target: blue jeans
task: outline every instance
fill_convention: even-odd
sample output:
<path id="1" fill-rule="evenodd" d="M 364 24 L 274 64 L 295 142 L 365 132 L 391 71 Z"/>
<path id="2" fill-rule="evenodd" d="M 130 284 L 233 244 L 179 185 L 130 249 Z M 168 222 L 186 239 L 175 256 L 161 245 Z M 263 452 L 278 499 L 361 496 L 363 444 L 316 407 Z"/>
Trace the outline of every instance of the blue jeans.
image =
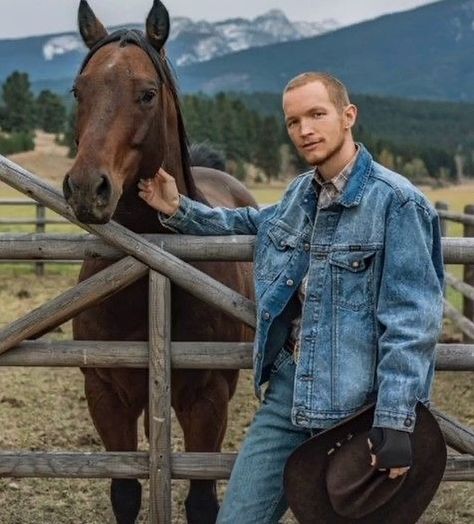
<path id="1" fill-rule="evenodd" d="M 319 431 L 292 426 L 290 414 L 292 405 L 295 368 L 293 355 L 283 348 L 276 357 L 262 405 L 257 412 L 235 463 L 228 485 L 224 500 L 219 512 L 216 524 L 276 524 L 284 514 L 288 507 L 283 488 L 283 471 L 287 459 L 294 449 Z"/>

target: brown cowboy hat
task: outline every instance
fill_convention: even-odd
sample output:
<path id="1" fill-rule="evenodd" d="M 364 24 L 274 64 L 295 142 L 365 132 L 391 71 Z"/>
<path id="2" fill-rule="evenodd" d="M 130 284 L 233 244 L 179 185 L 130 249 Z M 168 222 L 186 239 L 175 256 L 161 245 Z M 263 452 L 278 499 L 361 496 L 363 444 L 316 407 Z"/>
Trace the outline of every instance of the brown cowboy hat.
<path id="1" fill-rule="evenodd" d="M 284 474 L 284 486 L 289 506 L 300 524 L 345 524 L 349 523 L 378 524 L 414 524 L 422 514 L 435 494 L 444 473 L 447 457 L 446 446 L 440 429 L 434 417 L 422 403 L 417 404 L 417 420 L 414 431 L 410 436 L 412 448 L 412 466 L 407 473 L 395 479 L 388 479 L 388 472 L 382 472 L 370 465 L 370 453 L 367 442 L 368 433 L 372 426 L 375 404 L 371 404 L 337 425 L 316 435 L 297 448 L 287 461 Z"/>

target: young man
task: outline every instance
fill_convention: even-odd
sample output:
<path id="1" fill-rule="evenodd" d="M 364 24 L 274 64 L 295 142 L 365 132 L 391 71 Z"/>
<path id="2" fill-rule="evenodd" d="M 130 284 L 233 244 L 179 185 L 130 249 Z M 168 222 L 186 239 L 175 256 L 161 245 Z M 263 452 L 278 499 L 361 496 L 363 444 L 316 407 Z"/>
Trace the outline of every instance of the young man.
<path id="1" fill-rule="evenodd" d="M 326 73 L 305 73 L 290 81 L 283 94 L 283 107 L 288 133 L 297 150 L 313 169 L 293 180 L 279 203 L 263 210 L 210 208 L 178 194 L 173 177 L 161 170 L 153 180 L 139 183 L 140 196 L 159 212 L 161 222 L 175 231 L 196 235 L 257 234 L 254 271 L 258 308 L 258 319 L 254 355 L 255 389 L 268 381 L 263 403 L 254 419 L 234 467 L 218 522 L 235 524 L 276 523 L 287 508 L 281 480 L 286 460 L 294 449 L 312 435 L 348 417 L 372 399 L 377 401 L 369 443 L 374 467 L 390 469 L 391 479 L 405 473 L 412 462 L 409 434 L 414 428 L 416 402 L 428 403 L 434 368 L 434 350 L 442 322 L 443 265 L 438 215 L 423 195 L 403 177 L 375 163 L 363 145 L 355 143 L 351 132 L 358 113 L 342 83 Z"/>

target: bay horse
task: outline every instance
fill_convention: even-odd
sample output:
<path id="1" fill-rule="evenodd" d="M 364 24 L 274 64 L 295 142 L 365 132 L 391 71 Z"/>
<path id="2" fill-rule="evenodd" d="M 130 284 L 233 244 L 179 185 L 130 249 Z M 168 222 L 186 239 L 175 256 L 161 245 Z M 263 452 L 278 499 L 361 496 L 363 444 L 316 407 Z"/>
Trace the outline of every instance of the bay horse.
<path id="1" fill-rule="evenodd" d="M 86 2 L 82 0 L 79 7 L 78 22 L 81 35 L 89 50 L 74 83 L 73 91 L 77 101 L 76 139 L 78 147 L 75 162 L 63 181 L 63 194 L 80 222 L 94 224 L 107 223 L 111 218 L 137 233 L 172 233 L 160 225 L 155 211 L 139 198 L 137 184 L 140 178 L 152 177 L 161 165 L 174 176 L 181 193 L 212 206 L 257 206 L 246 188 L 229 175 L 212 169 L 191 168 L 187 140 L 174 77 L 165 55 L 164 46 L 169 33 L 169 15 L 163 4 L 155 0 L 147 19 L 145 32 L 122 30 L 109 34 Z M 238 375 L 238 370 L 172 370 L 172 406 L 183 431 L 186 452 L 215 452 L 220 450 L 226 428 L 228 403 L 235 391 Z M 147 433 L 148 371 L 144 369 L 93 369 L 82 369 L 85 379 L 85 391 L 91 417 L 107 451 L 135 451 L 137 447 L 137 419 L 145 410 L 145 429 Z M 148 340 L 148 280 L 144 278 L 100 304 L 78 315 L 73 322 L 73 335 L 76 340 L 143 341 Z M 178 341 L 250 341 L 254 336 L 252 330 L 221 312 L 203 303 L 176 286 L 172 286 L 172 339 Z M 192 480 L 185 503 L 188 523 L 208 524 L 215 522 L 218 506 L 215 481 Z M 141 486 L 137 479 L 112 479 L 110 495 L 113 511 L 118 524 L 131 524 L 135 522 L 141 506 Z M 200 262 L 193 265 L 249 298 L 253 295 L 252 268 L 250 263 Z M 81 268 L 79 280 L 86 279 L 112 263 L 102 259 L 86 259 Z"/>

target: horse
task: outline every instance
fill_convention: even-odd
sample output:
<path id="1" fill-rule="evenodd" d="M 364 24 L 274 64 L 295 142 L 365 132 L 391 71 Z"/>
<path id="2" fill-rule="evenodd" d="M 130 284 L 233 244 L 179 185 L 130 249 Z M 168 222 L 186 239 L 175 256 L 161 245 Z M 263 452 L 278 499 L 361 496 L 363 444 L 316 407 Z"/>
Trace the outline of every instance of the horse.
<path id="1" fill-rule="evenodd" d="M 228 174 L 212 169 L 191 167 L 186 133 L 175 79 L 164 49 L 170 26 L 168 11 L 160 1 L 155 0 L 147 18 L 145 32 L 124 29 L 109 34 L 85 0 L 81 0 L 78 12 L 79 31 L 89 51 L 81 66 L 72 90 L 77 102 L 76 136 L 77 154 L 73 165 L 63 179 L 63 193 L 78 220 L 83 223 L 102 224 L 113 219 L 136 233 L 173 233 L 161 225 L 154 210 L 138 197 L 137 184 L 140 178 L 150 178 L 162 166 L 175 177 L 180 193 L 211 206 L 256 206 L 256 202 L 244 186 Z M 137 451 L 137 418 L 145 411 L 145 431 L 148 438 L 148 369 L 106 369 L 88 368 L 83 370 L 88 408 L 93 422 L 107 451 Z M 172 370 L 171 391 L 172 405 L 184 434 L 185 450 L 191 452 L 219 452 L 226 429 L 228 404 L 234 393 L 239 370 L 180 370 Z M 73 321 L 73 335 L 76 340 L 143 341 L 148 340 L 148 280 L 144 278 L 96 306 L 78 315 Z M 224 313 L 198 300 L 180 288 L 172 285 L 172 339 L 176 341 L 252 341 L 254 331 Z M 185 503 L 188 523 L 214 523 L 219 508 L 215 481 L 191 480 Z M 117 524 L 131 524 L 135 522 L 141 506 L 141 485 L 137 479 L 112 479 L 110 497 Z M 224 262 L 199 262 L 192 265 L 244 295 L 253 299 L 252 267 L 250 263 Z M 102 259 L 86 259 L 81 267 L 79 280 L 84 280 L 112 263 Z"/>

